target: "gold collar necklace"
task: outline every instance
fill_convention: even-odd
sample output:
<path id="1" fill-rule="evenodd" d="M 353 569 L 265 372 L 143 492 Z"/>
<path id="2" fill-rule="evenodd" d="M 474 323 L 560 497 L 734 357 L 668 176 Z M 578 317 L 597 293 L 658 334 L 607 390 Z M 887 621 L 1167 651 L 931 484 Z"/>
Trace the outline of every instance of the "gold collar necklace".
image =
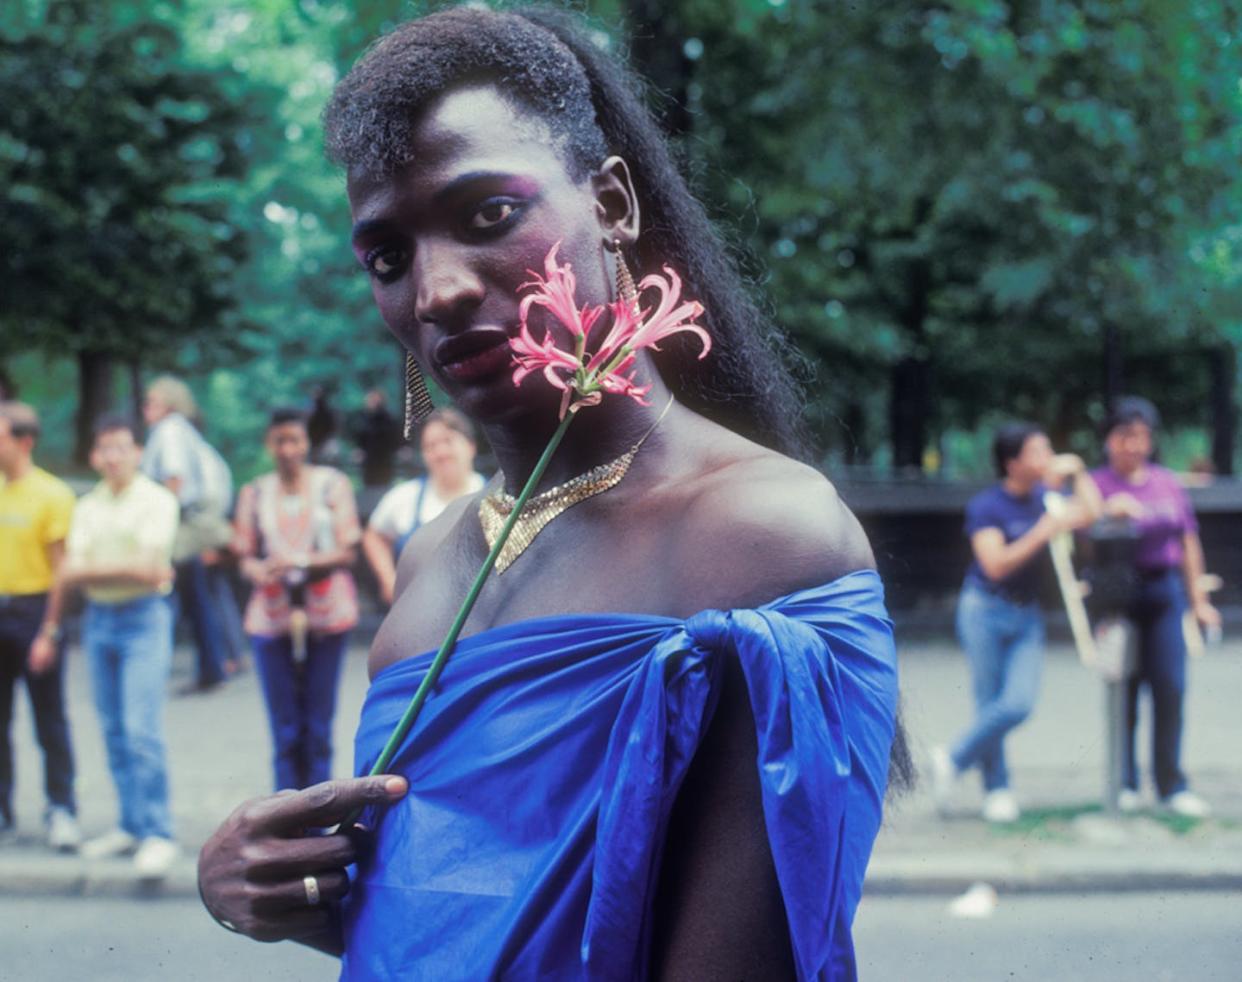
<path id="1" fill-rule="evenodd" d="M 642 445 L 659 425 L 674 403 L 671 398 L 654 423 L 628 451 L 613 461 L 597 466 L 576 477 L 528 499 L 496 561 L 495 570 L 497 574 L 503 573 L 525 550 L 544 527 L 570 507 L 614 487 L 621 481 Z M 498 476 L 500 489 L 486 494 L 479 504 L 479 517 L 489 549 L 493 546 L 516 503 L 516 497 L 505 492 L 503 473 Z"/>

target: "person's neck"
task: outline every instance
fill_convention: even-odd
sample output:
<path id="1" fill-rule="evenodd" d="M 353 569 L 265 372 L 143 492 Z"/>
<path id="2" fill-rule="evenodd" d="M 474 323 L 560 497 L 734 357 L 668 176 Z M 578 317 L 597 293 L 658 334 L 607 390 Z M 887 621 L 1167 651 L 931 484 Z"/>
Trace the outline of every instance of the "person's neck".
<path id="1" fill-rule="evenodd" d="M 105 478 L 105 483 L 114 496 L 121 495 L 133 482 L 137 476 L 136 470 L 135 472 L 113 478 Z"/>
<path id="2" fill-rule="evenodd" d="M 657 376 L 646 399 L 651 404 L 646 407 L 627 397 L 606 394 L 600 404 L 583 408 L 580 412 L 583 418 L 571 424 L 535 491 L 539 493 L 576 477 L 597 466 L 613 461 L 627 452 L 650 431 L 669 402 L 670 392 Z M 545 410 L 484 427 L 504 475 L 506 492 L 518 495 L 560 422 L 554 411 Z"/>
<path id="3" fill-rule="evenodd" d="M 1006 477 L 1002 482 L 1002 486 L 1011 496 L 1018 497 L 1025 497 L 1031 494 L 1036 484 L 1034 480 L 1028 481 L 1024 481 L 1011 477 Z"/>
<path id="4" fill-rule="evenodd" d="M 23 456 L 14 461 L 13 465 L 9 468 L 4 469 L 3 473 L 7 482 L 15 482 L 23 478 L 31 472 L 34 468 L 32 458 L 28 456 Z"/>
<path id="5" fill-rule="evenodd" d="M 1149 465 L 1146 461 L 1131 468 L 1124 470 L 1114 466 L 1112 469 L 1117 476 L 1127 483 L 1134 485 L 1142 484 L 1146 480 Z"/>
<path id="6" fill-rule="evenodd" d="M 287 471 L 277 469 L 278 480 L 282 490 L 288 493 L 296 493 L 301 491 L 303 486 L 303 480 L 306 470 L 305 466 L 301 466 Z"/>
<path id="7" fill-rule="evenodd" d="M 461 496 L 469 490 L 470 472 L 465 472 L 445 477 L 441 475 L 431 475 L 431 488 L 440 499 L 447 500 Z"/>

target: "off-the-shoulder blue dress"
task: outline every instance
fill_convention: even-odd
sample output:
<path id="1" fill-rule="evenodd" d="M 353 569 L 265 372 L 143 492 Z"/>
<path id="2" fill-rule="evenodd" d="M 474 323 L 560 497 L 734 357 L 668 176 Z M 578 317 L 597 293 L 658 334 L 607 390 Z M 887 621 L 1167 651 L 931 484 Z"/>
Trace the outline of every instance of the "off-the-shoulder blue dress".
<path id="1" fill-rule="evenodd" d="M 799 979 L 854 979 L 851 925 L 881 815 L 897 699 L 895 648 L 878 575 L 865 570 L 750 610 L 703 611 L 685 620 L 620 613 L 542 617 L 493 629 L 461 640 L 418 723 L 389 770 L 408 776 L 411 791 L 401 802 L 370 818 L 377 830 L 376 850 L 359 868 L 343 910 L 345 945 L 342 979 L 643 979 L 646 974 L 653 902 L 667 820 L 681 781 L 716 706 L 723 657 L 737 657 L 748 687 L 758 738 L 758 771 L 768 838 L 787 915 Z M 430 654 L 392 664 L 375 677 L 365 701 L 356 740 L 357 773 L 367 772 L 430 663 Z"/>

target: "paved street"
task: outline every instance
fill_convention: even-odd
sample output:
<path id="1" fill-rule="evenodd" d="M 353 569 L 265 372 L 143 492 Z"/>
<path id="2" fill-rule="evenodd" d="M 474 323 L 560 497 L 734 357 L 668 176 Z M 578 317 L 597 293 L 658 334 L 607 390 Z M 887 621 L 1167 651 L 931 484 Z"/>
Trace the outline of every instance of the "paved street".
<path id="1" fill-rule="evenodd" d="M 1203 823 L 1179 823 L 1153 813 L 1111 822 L 1098 812 L 1104 753 L 1100 684 L 1081 669 L 1065 647 L 1053 648 L 1046 666 L 1043 698 L 1035 717 L 1011 740 L 1012 779 L 1028 813 L 1021 824 L 1004 829 L 989 828 L 975 817 L 980 795 L 974 781 L 964 781 L 952 819 L 937 819 L 924 788 L 891 803 L 871 866 L 856 933 L 864 979 L 1101 979 L 1237 979 L 1242 891 L 1242 788 L 1237 693 L 1242 692 L 1242 644 L 1230 643 L 1191 665 L 1185 762 L 1197 785 L 1216 805 L 1217 815 Z M 187 854 L 162 886 L 144 891 L 126 862 L 52 855 L 40 842 L 41 762 L 31 736 L 27 706 L 21 698 L 13 731 L 18 749 L 19 842 L 0 848 L 0 922 L 6 924 L 0 978 L 185 979 L 331 979 L 333 962 L 296 946 L 254 946 L 213 926 L 195 897 L 194 853 L 237 802 L 269 789 L 269 740 L 256 678 L 250 672 L 210 695 L 172 698 L 168 723 L 175 822 Z M 966 673 L 960 654 L 951 645 L 922 643 L 903 647 L 904 713 L 916 754 L 947 738 L 971 712 Z M 69 670 L 69 705 L 75 729 L 82 821 L 89 834 L 112 825 L 115 805 L 83 665 L 75 651 Z M 336 773 L 349 773 L 352 733 L 366 688 L 365 655 L 359 646 L 347 656 L 336 723 Z M 945 914 L 950 898 L 975 880 L 987 880 L 1001 892 L 996 915 L 985 921 L 958 921 Z M 189 679 L 189 652 L 178 651 L 173 689 Z"/>
<path id="2" fill-rule="evenodd" d="M 270 738 L 257 678 L 251 671 L 209 694 L 170 698 L 168 705 L 167 730 L 174 825 L 179 840 L 196 850 L 230 810 L 246 798 L 271 791 Z M 78 773 L 77 785 L 82 826 L 88 835 L 105 831 L 116 823 L 115 799 L 83 658 L 76 648 L 71 651 L 67 688 Z M 43 805 L 41 760 L 31 732 L 28 705 L 20 692 L 13 732 L 19 751 L 16 806 L 19 828 L 31 835 L 39 829 Z M 357 646 L 347 654 L 336 713 L 334 773 L 343 776 L 351 772 L 352 738 L 367 683 L 364 650 Z M 174 692 L 191 680 L 191 650 L 182 646 L 177 652 L 170 689 Z"/>
<path id="3" fill-rule="evenodd" d="M 1242 895 L 1206 892 L 1189 894 L 1142 894 L 1071 899 L 1054 896 L 1002 898 L 994 916 L 984 921 L 949 918 L 944 898 L 867 898 L 861 908 L 854 933 L 863 982 L 1046 982 L 1072 979 L 1078 982 L 1236 982 L 1242 958 L 1242 932 L 1237 931 Z M 227 978 L 273 982 L 327 982 L 335 977 L 335 961 L 294 944 L 262 945 L 232 936 L 213 925 L 192 898 L 145 901 L 91 898 L 0 899 L 0 923 L 5 923 L 5 956 L 0 979 L 90 979 L 94 982 L 140 982 L 175 979 L 179 982 L 213 982 Z"/>
<path id="4" fill-rule="evenodd" d="M 242 982 L 327 982 L 337 977 L 337 960 L 297 944 L 260 944 L 226 932 L 211 921 L 196 900 L 188 898 L 141 900 L 110 898 L 0 898 L 0 923 L 4 923 L 0 979 L 40 982 L 47 980 L 89 980 L 97 982 L 212 982 L 230 978 Z"/>
<path id="5" fill-rule="evenodd" d="M 1082 898 L 1059 896 L 1002 897 L 993 916 L 982 921 L 950 918 L 944 898 L 864 898 L 854 931 L 861 978 L 865 982 L 1091 982 L 1237 982 L 1242 964 L 1242 894 L 1205 892 L 1104 895 Z"/>
<path id="6" fill-rule="evenodd" d="M 170 699 L 168 731 L 174 817 L 179 837 L 195 849 L 232 807 L 249 796 L 266 792 L 270 785 L 270 742 L 257 680 L 251 672 L 211 694 Z M 1024 805 L 1040 808 L 1087 807 L 1098 803 L 1103 785 L 1105 745 L 1102 684 L 1079 666 L 1066 647 L 1053 647 L 1046 662 L 1042 697 L 1034 716 L 1010 737 L 1008 748 L 1015 791 Z M 1226 830 L 1242 828 L 1242 762 L 1236 754 L 1242 735 L 1235 694 L 1242 692 L 1242 641 L 1228 643 L 1191 664 L 1183 757 L 1195 786 L 1211 799 Z M 929 745 L 949 740 L 971 713 L 968 676 L 960 653 L 948 643 L 921 643 L 902 646 L 903 713 L 913 749 L 921 762 Z M 78 786 L 83 824 L 88 833 L 104 832 L 115 820 L 114 797 L 82 659 L 75 649 L 69 658 L 68 699 L 78 765 Z M 935 822 L 926 789 L 920 789 L 890 807 L 879 851 L 898 849 L 928 835 L 970 844 L 996 841 L 995 831 L 975 820 L 981 796 L 974 776 L 963 779 L 952 822 Z M 29 836 L 38 831 L 43 804 L 41 762 L 31 731 L 27 704 L 19 692 L 13 729 L 18 767 L 16 805 L 19 824 Z M 366 689 L 365 652 L 359 645 L 347 655 L 336 716 L 335 773 L 351 772 L 353 731 Z M 179 648 L 171 686 L 174 691 L 190 679 L 190 651 Z M 1145 757 L 1149 741 L 1145 726 L 1139 736 L 1140 753 Z"/>

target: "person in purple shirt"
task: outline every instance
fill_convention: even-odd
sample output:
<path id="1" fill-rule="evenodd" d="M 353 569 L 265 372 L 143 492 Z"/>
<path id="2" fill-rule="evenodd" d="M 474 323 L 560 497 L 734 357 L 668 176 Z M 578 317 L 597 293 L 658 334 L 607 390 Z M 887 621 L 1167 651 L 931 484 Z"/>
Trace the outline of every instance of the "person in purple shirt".
<path id="1" fill-rule="evenodd" d="M 993 440 L 993 457 L 1000 481 L 976 495 L 967 505 L 965 528 L 973 552 L 957 608 L 957 633 L 970 665 L 977 715 L 950 747 L 935 747 L 931 752 L 931 784 L 941 811 L 945 809 L 956 777 L 972 767 L 980 768 L 985 794 L 982 816 L 989 822 L 1013 822 L 1021 812 L 1010 789 L 1004 751 L 1004 737 L 1029 716 L 1037 697 L 1044 650 L 1044 622 L 1038 599 L 1040 577 L 1039 560 L 1056 534 L 1088 525 L 1100 516 L 1100 496 L 1081 459 L 1073 454 L 1054 455 L 1048 437 L 1033 423 L 1010 423 L 999 428 Z M 1072 479 L 1072 494 L 1063 513 L 1056 516 L 1045 510 L 1044 497 L 1049 485 L 1055 488 Z"/>
<path id="2" fill-rule="evenodd" d="M 1152 462 L 1154 432 L 1159 426 L 1159 413 L 1148 400 L 1137 397 L 1120 398 L 1108 419 L 1105 442 L 1108 465 L 1092 473 L 1103 496 L 1106 515 L 1131 520 L 1139 536 L 1135 564 L 1139 582 L 1128 613 L 1139 635 L 1139 661 L 1136 673 L 1128 681 L 1125 720 L 1127 737 L 1122 764 L 1122 784 L 1119 806 L 1123 811 L 1136 811 L 1141 805 L 1134 742 L 1139 692 L 1144 685 L 1150 689 L 1153 709 L 1153 773 L 1156 792 L 1162 804 L 1178 815 L 1202 818 L 1211 812 L 1208 803 L 1189 789 L 1180 762 L 1187 652 L 1181 625 L 1188 605 L 1203 626 L 1220 625 L 1220 615 L 1210 602 L 1201 582 L 1205 564 L 1196 520 L 1185 489 L 1171 471 Z"/>

